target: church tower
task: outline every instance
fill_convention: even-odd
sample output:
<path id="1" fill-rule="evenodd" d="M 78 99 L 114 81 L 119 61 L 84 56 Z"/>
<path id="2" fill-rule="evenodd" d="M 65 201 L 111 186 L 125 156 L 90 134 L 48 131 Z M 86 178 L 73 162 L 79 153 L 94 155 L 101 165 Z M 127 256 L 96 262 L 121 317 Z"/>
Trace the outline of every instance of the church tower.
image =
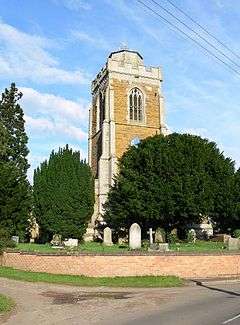
<path id="1" fill-rule="evenodd" d="M 86 235 L 86 240 L 91 240 L 96 222 L 102 221 L 102 215 L 104 214 L 103 205 L 107 198 L 107 194 L 111 185 L 113 184 L 113 177 L 117 172 L 117 161 L 130 146 L 147 137 L 166 132 L 166 128 L 164 122 L 164 100 L 161 89 L 162 77 L 162 73 L 160 67 L 147 67 L 144 65 L 143 58 L 138 52 L 125 49 L 110 53 L 105 65 L 97 75 L 95 79 L 92 83 L 92 103 L 89 116 L 89 163 L 92 169 L 95 179 L 95 193 L 96 197 L 95 210 Z"/>

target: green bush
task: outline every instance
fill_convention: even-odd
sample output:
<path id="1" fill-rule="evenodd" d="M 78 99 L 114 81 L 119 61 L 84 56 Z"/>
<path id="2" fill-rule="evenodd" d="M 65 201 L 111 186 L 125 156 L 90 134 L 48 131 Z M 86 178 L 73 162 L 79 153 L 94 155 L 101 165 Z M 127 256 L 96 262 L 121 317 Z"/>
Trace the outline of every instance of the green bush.
<path id="1" fill-rule="evenodd" d="M 6 229 L 2 228 L 0 230 L 0 253 L 2 253 L 5 248 L 12 248 L 16 247 L 16 243 L 12 240 L 11 239 L 10 233 L 6 230 Z"/>
<path id="2" fill-rule="evenodd" d="M 168 233 L 167 235 L 167 239 L 168 243 L 172 244 L 176 244 L 179 240 L 178 241 L 178 237 L 176 233 Z"/>
<path id="3" fill-rule="evenodd" d="M 240 229 L 235 229 L 233 232 L 233 237 L 236 238 L 240 238 Z"/>
<path id="4" fill-rule="evenodd" d="M 147 250 L 150 245 L 149 242 L 149 240 L 145 240 L 147 239 L 143 240 L 142 241 L 142 248 L 146 250 Z"/>

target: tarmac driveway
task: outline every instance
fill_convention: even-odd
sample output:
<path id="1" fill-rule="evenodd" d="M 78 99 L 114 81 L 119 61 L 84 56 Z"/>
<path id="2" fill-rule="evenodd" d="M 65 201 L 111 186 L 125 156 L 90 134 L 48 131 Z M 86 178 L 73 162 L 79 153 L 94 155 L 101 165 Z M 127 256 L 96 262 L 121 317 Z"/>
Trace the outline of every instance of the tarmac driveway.
<path id="1" fill-rule="evenodd" d="M 71 286 L 37 283 L 22 282 L 0 278 L 0 293 L 7 295 L 13 298 L 17 305 L 12 314 L 7 318 L 0 320 L 0 324 L 17 325 L 22 325 L 67 324 L 121 324 L 128 320 L 136 319 L 136 315 L 142 316 L 152 312 L 158 310 L 159 305 L 170 299 L 172 299 L 183 290 L 183 288 L 175 289 L 157 289 L 107 288 L 103 287 L 97 288 L 75 287 Z"/>

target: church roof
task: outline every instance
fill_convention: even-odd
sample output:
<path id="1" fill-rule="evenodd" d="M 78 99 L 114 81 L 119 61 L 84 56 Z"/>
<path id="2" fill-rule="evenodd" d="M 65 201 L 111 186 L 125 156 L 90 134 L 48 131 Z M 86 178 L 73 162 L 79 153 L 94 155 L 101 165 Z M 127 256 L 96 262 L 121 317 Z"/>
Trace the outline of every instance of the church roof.
<path id="1" fill-rule="evenodd" d="M 131 50 L 125 49 L 120 49 L 122 50 L 115 51 L 110 53 L 109 58 L 113 57 L 111 56 L 118 53 L 127 52 L 133 53 L 137 54 L 143 61 L 143 57 L 139 54 L 139 52 Z"/>

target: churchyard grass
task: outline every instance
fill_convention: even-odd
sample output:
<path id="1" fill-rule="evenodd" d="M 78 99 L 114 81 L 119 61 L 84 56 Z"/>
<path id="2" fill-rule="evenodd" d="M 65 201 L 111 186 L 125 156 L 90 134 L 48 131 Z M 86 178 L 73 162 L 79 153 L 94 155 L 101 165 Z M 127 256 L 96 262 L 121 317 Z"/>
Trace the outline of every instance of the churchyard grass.
<path id="1" fill-rule="evenodd" d="M 4 296 L 5 295 L 0 294 L 0 317 L 3 313 L 4 314 L 8 312 L 13 308 L 14 304 L 13 300 L 8 297 Z"/>
<path id="2" fill-rule="evenodd" d="M 29 252 L 50 253 L 56 253 L 69 251 L 80 252 L 98 252 L 96 253 L 107 252 L 111 253 L 118 252 L 123 252 L 127 250 L 128 250 L 128 246 L 124 247 L 120 246 L 120 248 L 118 245 L 106 246 L 100 243 L 96 242 L 91 242 L 87 243 L 83 243 L 73 249 L 67 248 L 62 249 L 54 248 L 49 244 L 45 244 L 23 243 L 19 243 L 16 248 L 17 250 L 22 251 Z"/>
<path id="3" fill-rule="evenodd" d="M 90 242 L 88 243 L 84 243 L 80 244 L 77 248 L 71 249 L 67 248 L 63 249 L 52 248 L 50 244 L 19 243 L 16 248 L 17 250 L 22 251 L 29 252 L 50 253 L 69 252 L 71 251 L 76 252 L 80 252 L 113 253 L 117 253 L 126 252 L 129 250 L 127 246 L 126 247 L 118 246 L 119 245 L 106 246 L 100 243 L 94 242 Z M 170 244 L 170 250 L 182 252 L 198 252 L 217 251 L 221 251 L 225 249 L 225 245 L 222 242 L 204 241 L 197 240 L 196 243 L 189 243 L 183 242 L 174 244 Z M 141 248 L 142 252 L 147 249 Z"/>
<path id="4" fill-rule="evenodd" d="M 19 243 L 16 248 L 16 249 L 20 251 L 31 252 L 51 253 L 53 252 L 53 253 L 57 251 L 55 250 L 59 251 L 59 249 L 52 248 L 50 244 L 44 244 L 26 243 Z"/>
<path id="5" fill-rule="evenodd" d="M 194 243 L 187 243 L 183 242 L 174 244 L 170 244 L 170 250 L 172 250 L 182 252 L 194 252 L 221 251 L 227 248 L 223 242 L 206 241 L 200 240 L 198 240 Z"/>
<path id="6" fill-rule="evenodd" d="M 178 277 L 174 276 L 141 276 L 119 277 L 98 277 L 100 278 L 74 275 L 66 275 L 54 274 L 35 272 L 24 271 L 15 269 L 8 267 L 0 267 L 0 277 L 17 280 L 23 281 L 34 282 L 42 282 L 62 284 L 79 286 L 98 287 L 96 286 L 117 287 L 176 287 L 184 285 L 184 281 Z"/>

